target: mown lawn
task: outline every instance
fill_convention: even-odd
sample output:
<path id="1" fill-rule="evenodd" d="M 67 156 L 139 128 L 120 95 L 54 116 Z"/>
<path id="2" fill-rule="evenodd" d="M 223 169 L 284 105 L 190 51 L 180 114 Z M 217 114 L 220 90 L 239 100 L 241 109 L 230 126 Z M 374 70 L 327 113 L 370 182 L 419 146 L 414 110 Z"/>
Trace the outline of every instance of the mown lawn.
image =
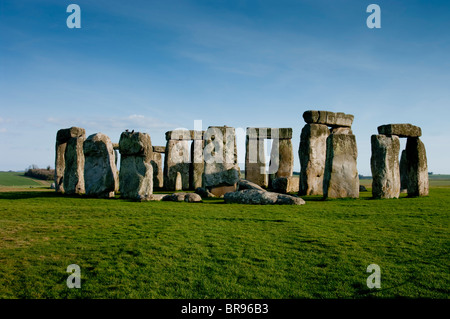
<path id="1" fill-rule="evenodd" d="M 148 202 L 140 203 L 117 199 L 108 200 L 61 196 L 51 192 L 18 192 L 0 193 L 0 298 L 335 298 L 406 297 L 449 298 L 449 251 L 450 247 L 449 224 L 450 187 L 432 188 L 429 197 L 386 200 L 370 200 L 370 191 L 362 193 L 359 200 L 321 200 L 317 197 L 306 197 L 307 203 L 302 206 L 260 206 L 224 204 L 222 200 L 211 200 L 200 203 Z M 77 264 L 81 267 L 82 289 L 68 289 L 66 267 L 71 264 Z M 381 289 L 369 289 L 366 285 L 368 264 L 377 263 L 381 268 Z"/>

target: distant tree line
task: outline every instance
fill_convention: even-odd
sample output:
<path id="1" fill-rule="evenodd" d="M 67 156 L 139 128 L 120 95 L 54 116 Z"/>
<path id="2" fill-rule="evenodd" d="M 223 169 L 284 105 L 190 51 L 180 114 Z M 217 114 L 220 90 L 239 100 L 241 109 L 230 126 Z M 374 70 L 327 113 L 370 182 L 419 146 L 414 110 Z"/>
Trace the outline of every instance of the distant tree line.
<path id="1" fill-rule="evenodd" d="M 54 169 L 53 169 L 49 166 L 45 169 L 40 168 L 36 165 L 32 164 L 29 168 L 25 169 L 25 171 L 24 175 L 28 177 L 31 177 L 43 180 L 54 180 Z"/>

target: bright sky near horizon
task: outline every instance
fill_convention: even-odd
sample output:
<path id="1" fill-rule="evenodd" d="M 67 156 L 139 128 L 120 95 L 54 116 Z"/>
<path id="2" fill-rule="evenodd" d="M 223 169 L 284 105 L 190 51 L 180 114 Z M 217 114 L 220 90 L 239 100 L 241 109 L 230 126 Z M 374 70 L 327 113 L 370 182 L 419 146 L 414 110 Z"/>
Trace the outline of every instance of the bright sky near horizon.
<path id="1" fill-rule="evenodd" d="M 390 123 L 410 123 L 421 127 L 427 152 L 429 171 L 436 173 L 450 173 L 448 166 L 450 156 L 448 120 L 450 115 L 450 1 L 312 0 L 287 1 L 283 0 L 219 0 L 117 1 L 51 0 L 33 1 L 1 0 L 0 9 L 0 170 L 22 170 L 34 163 L 41 167 L 54 166 L 54 148 L 57 129 L 73 126 L 85 127 L 88 135 L 99 132 L 106 133 L 115 143 L 124 129 L 148 132 L 154 145 L 165 145 L 165 132 L 180 127 L 194 129 L 194 120 L 202 120 L 204 130 L 211 125 L 225 125 L 244 129 L 248 127 L 292 127 L 294 133 L 295 171 L 299 170 L 298 148 L 305 110 L 314 109 L 354 114 L 353 130 L 358 142 L 358 171 L 364 175 L 370 175 L 370 136 L 377 133 L 378 125 Z M 68 29 L 66 7 L 73 2 L 81 7 L 81 29 Z M 368 29 L 366 7 L 373 2 L 381 7 L 381 29 Z M 242 144 L 239 150 L 240 163 L 244 161 Z"/>

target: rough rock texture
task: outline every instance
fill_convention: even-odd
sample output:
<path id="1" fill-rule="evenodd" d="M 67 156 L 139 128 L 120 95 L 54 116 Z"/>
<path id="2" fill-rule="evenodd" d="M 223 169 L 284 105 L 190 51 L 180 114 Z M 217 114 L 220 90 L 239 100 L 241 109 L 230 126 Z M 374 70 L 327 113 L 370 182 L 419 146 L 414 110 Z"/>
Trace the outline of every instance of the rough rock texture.
<path id="1" fill-rule="evenodd" d="M 235 192 L 237 189 L 237 184 L 233 185 L 224 185 L 220 186 L 210 187 L 209 191 L 216 197 L 222 197 L 227 193 L 231 192 Z"/>
<path id="2" fill-rule="evenodd" d="M 253 138 L 249 138 L 249 135 L 247 135 L 246 140 L 246 147 L 245 170 L 245 179 L 263 187 L 268 187 L 268 176 L 266 173 L 265 147 L 265 143 L 263 138 L 259 139 Z M 252 129 L 247 127 L 247 134 L 249 134 L 249 129 Z"/>
<path id="3" fill-rule="evenodd" d="M 203 156 L 204 140 L 193 140 L 191 146 L 191 159 L 189 179 L 190 189 L 195 189 L 199 187 L 202 187 L 203 183 L 203 179 L 204 163 Z"/>
<path id="4" fill-rule="evenodd" d="M 153 147 L 152 161 L 151 162 L 153 169 L 153 186 L 155 190 L 155 188 L 162 189 L 164 185 L 163 182 L 164 182 L 163 169 L 162 154 L 158 152 L 155 152 Z"/>
<path id="5" fill-rule="evenodd" d="M 83 150 L 83 144 L 85 140 L 85 136 L 83 136 L 70 138 L 67 143 L 64 156 L 65 160 L 64 181 L 63 183 L 64 187 L 64 192 L 67 194 L 81 194 L 85 193 L 84 171 L 84 167 L 85 161 Z"/>
<path id="6" fill-rule="evenodd" d="M 248 138 L 253 139 L 291 139 L 292 137 L 292 128 L 269 128 L 265 127 L 261 128 L 255 127 L 248 127 L 247 130 L 247 134 Z"/>
<path id="7" fill-rule="evenodd" d="M 302 130 L 300 138 L 299 155 L 301 167 L 299 191 L 299 195 L 323 195 L 323 179 L 326 159 L 327 139 L 330 133 L 328 128 L 326 125 L 318 124 L 306 124 Z"/>
<path id="8" fill-rule="evenodd" d="M 175 187 L 175 191 L 179 191 L 183 189 L 182 178 L 181 174 L 180 172 L 176 172 Z"/>
<path id="9" fill-rule="evenodd" d="M 313 123 L 322 124 L 333 127 L 351 127 L 354 117 L 353 115 L 339 112 L 338 113 L 327 111 L 318 111 L 310 110 L 303 113 L 303 118 L 307 124 Z"/>
<path id="10" fill-rule="evenodd" d="M 199 195 L 203 198 L 212 198 L 216 197 L 215 195 L 210 192 L 206 188 L 198 187 L 197 189 L 196 187 L 195 193 Z"/>
<path id="11" fill-rule="evenodd" d="M 153 147 L 153 152 L 160 153 L 165 153 L 166 147 L 164 146 L 153 146 L 152 149 Z"/>
<path id="12" fill-rule="evenodd" d="M 205 133 L 205 139 L 204 158 L 205 162 L 204 169 L 204 187 L 229 186 L 235 185 L 240 178 L 240 170 L 238 165 L 235 132 L 234 128 L 224 126 L 224 127 L 211 126 Z"/>
<path id="13" fill-rule="evenodd" d="M 115 164 L 115 158 L 113 146 L 108 136 L 102 133 L 98 133 L 89 136 L 85 141 L 83 148 L 85 159 L 84 171 L 85 189 L 87 195 L 102 197 L 114 197 L 114 192 L 118 189 L 119 183 L 119 174 Z"/>
<path id="14" fill-rule="evenodd" d="M 263 191 L 266 191 L 262 187 L 257 184 L 250 181 L 244 179 L 240 179 L 238 182 L 237 188 L 238 190 L 251 189 L 255 189 Z"/>
<path id="15" fill-rule="evenodd" d="M 55 189 L 57 192 L 64 193 L 64 183 L 65 161 L 65 153 L 68 141 L 72 138 L 85 138 L 85 131 L 83 128 L 75 127 L 63 129 L 58 130 L 56 137 L 55 156 Z"/>
<path id="16" fill-rule="evenodd" d="M 283 177 L 275 178 L 272 182 L 272 189 L 274 192 L 286 194 L 287 193 L 297 192 L 299 188 L 299 178 L 297 177 L 292 176 L 290 177 Z"/>
<path id="17" fill-rule="evenodd" d="M 293 173 L 294 161 L 293 148 L 291 139 L 280 139 L 278 140 L 274 139 L 272 144 L 270 165 L 269 166 L 269 174 L 271 174 L 272 179 L 282 177 L 291 177 Z"/>
<path id="18" fill-rule="evenodd" d="M 428 174 L 427 159 L 425 147 L 422 141 L 417 137 L 411 137 L 407 139 L 406 147 L 407 167 L 407 184 L 408 196 L 427 196 L 429 193 L 429 185 Z"/>
<path id="19" fill-rule="evenodd" d="M 153 193 L 153 167 L 151 163 L 153 157 L 153 153 L 150 136 L 146 133 L 134 132 L 122 132 L 119 143 L 119 151 L 121 155 L 121 162 L 119 176 L 119 184 L 120 192 L 122 197 L 137 200 L 146 200 L 147 197 Z"/>
<path id="20" fill-rule="evenodd" d="M 421 128 L 413 125 L 411 124 L 386 124 L 388 125 L 383 125 L 378 127 L 378 133 L 381 134 L 389 136 L 394 135 L 396 135 L 400 137 L 419 137 L 422 135 Z"/>
<path id="21" fill-rule="evenodd" d="M 371 140 L 372 153 L 371 158 L 371 168 L 373 180 L 372 185 L 372 194 L 374 198 L 398 198 L 400 194 L 400 177 L 399 162 L 400 140 L 396 135 L 390 137 L 385 135 L 372 135 Z"/>
<path id="22" fill-rule="evenodd" d="M 185 202 L 202 202 L 202 200 L 201 196 L 195 193 L 187 193 L 184 199 Z"/>
<path id="23" fill-rule="evenodd" d="M 400 184 L 401 182 L 400 188 L 401 193 L 405 193 L 407 192 L 408 178 L 407 166 L 408 167 L 407 161 L 406 150 L 403 150 L 400 157 Z"/>
<path id="24" fill-rule="evenodd" d="M 202 202 L 202 197 L 199 195 L 195 193 L 189 193 L 179 192 L 181 193 L 176 193 L 168 195 L 166 195 L 161 199 L 164 201 L 184 202 L 188 202 L 192 203 L 197 202 Z"/>
<path id="25" fill-rule="evenodd" d="M 359 198 L 359 180 L 357 168 L 357 147 L 355 135 L 345 134 L 331 134 L 327 139 L 327 151 L 323 184 L 323 190 L 324 198 Z"/>
<path id="26" fill-rule="evenodd" d="M 190 140 L 176 140 L 172 139 L 167 141 L 165 157 L 164 174 L 164 189 L 172 191 L 176 190 L 176 183 L 177 173 L 181 173 L 182 183 L 182 189 L 186 190 L 189 189 L 189 182 L 190 160 L 190 150 L 189 146 Z M 191 135 L 187 135 L 188 137 Z"/>
<path id="27" fill-rule="evenodd" d="M 286 205 L 301 205 L 305 204 L 304 200 L 298 197 L 283 194 L 279 194 L 272 192 L 263 191 L 254 189 L 247 189 L 239 191 L 227 193 L 224 197 L 225 203 L 253 204 L 262 205 L 271 205 L 275 204 Z"/>
<path id="28" fill-rule="evenodd" d="M 359 191 L 362 192 L 367 192 L 367 190 L 365 186 L 361 185 L 359 187 Z"/>

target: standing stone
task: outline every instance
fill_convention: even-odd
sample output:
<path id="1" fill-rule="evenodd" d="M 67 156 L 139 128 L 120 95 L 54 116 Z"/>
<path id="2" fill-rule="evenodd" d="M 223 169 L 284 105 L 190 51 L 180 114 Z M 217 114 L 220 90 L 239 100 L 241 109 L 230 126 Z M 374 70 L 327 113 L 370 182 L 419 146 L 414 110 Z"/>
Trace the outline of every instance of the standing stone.
<path id="1" fill-rule="evenodd" d="M 374 198 L 398 198 L 400 194 L 400 181 L 399 158 L 400 142 L 399 137 L 394 135 L 390 137 L 383 135 L 372 135 L 371 140 L 372 151 L 371 162 L 371 169 L 373 178 L 372 187 L 372 194 Z"/>
<path id="2" fill-rule="evenodd" d="M 274 179 L 275 178 L 285 177 L 287 178 L 292 176 L 294 163 L 293 148 L 291 139 L 274 139 L 272 144 L 271 157 L 269 171 Z M 271 168 L 275 171 L 272 174 Z"/>
<path id="3" fill-rule="evenodd" d="M 300 138 L 299 155 L 301 167 L 299 186 L 299 195 L 323 195 L 323 182 L 327 149 L 327 137 L 329 136 L 330 132 L 327 126 L 322 124 L 306 124 L 303 128 Z"/>
<path id="4" fill-rule="evenodd" d="M 163 178 L 163 171 L 162 154 L 158 152 L 153 151 L 152 159 L 151 163 L 153 167 L 153 187 L 155 188 L 162 189 L 164 185 L 163 184 L 164 179 Z"/>
<path id="5" fill-rule="evenodd" d="M 66 165 L 65 162 L 65 156 L 67 144 L 71 138 L 85 138 L 85 131 L 83 128 L 75 127 L 70 128 L 58 130 L 56 138 L 55 155 L 55 189 L 57 192 L 64 193 L 64 177 Z"/>
<path id="6" fill-rule="evenodd" d="M 114 191 L 118 188 L 119 180 L 118 172 L 115 163 L 115 156 L 113 146 L 108 136 L 101 133 L 97 133 L 89 136 L 84 143 L 83 149 L 85 158 L 84 173 L 86 195 L 102 197 L 114 197 Z"/>
<path id="7" fill-rule="evenodd" d="M 183 189 L 182 178 L 181 173 L 179 172 L 177 172 L 176 175 L 175 187 L 175 191 L 179 191 Z"/>
<path id="8" fill-rule="evenodd" d="M 85 193 L 84 172 L 84 168 L 85 160 L 83 150 L 83 144 L 85 140 L 85 135 L 77 137 L 72 137 L 68 140 L 64 155 L 65 159 L 64 182 L 64 192 L 67 194 L 81 194 Z"/>
<path id="9" fill-rule="evenodd" d="M 408 166 L 407 161 L 406 150 L 403 150 L 401 154 L 400 161 L 400 182 L 401 184 L 400 188 L 401 193 L 406 193 L 407 191 L 407 187 L 408 175 L 407 168 Z"/>
<path id="10" fill-rule="evenodd" d="M 177 173 L 180 173 L 182 178 L 182 189 L 188 189 L 189 187 L 190 156 L 189 140 L 173 140 L 171 139 L 167 141 L 165 157 L 164 174 L 164 188 L 167 190 L 174 191 L 176 184 Z"/>
<path id="11" fill-rule="evenodd" d="M 204 162 L 203 155 L 204 143 L 203 139 L 203 134 L 201 134 L 199 139 L 193 139 L 191 146 L 191 160 L 192 162 L 190 166 L 190 189 L 196 189 L 202 187 L 203 181 Z"/>
<path id="12" fill-rule="evenodd" d="M 327 147 L 323 186 L 323 190 L 324 198 L 359 198 L 359 180 L 357 168 L 357 148 L 356 139 L 353 134 L 331 134 L 327 139 Z"/>
<path id="13" fill-rule="evenodd" d="M 258 136 L 260 129 L 256 132 L 256 128 L 247 128 L 246 141 L 246 147 L 245 170 L 245 179 L 254 183 L 262 187 L 268 187 L 268 176 L 266 173 L 265 164 L 266 166 L 265 153 L 265 139 L 263 136 L 259 137 Z"/>
<path id="14" fill-rule="evenodd" d="M 122 197 L 137 200 L 145 200 L 153 193 L 153 168 L 151 163 L 153 154 L 150 136 L 146 133 L 134 132 L 122 132 L 119 143 L 119 149 L 121 156 L 121 161 L 119 177 L 120 185 L 120 192 Z"/>
<path id="15" fill-rule="evenodd" d="M 240 172 L 237 159 L 237 154 L 235 132 L 234 128 L 223 126 L 224 127 L 210 126 L 204 135 L 205 144 L 204 153 L 204 158 L 205 162 L 204 169 L 204 186 L 214 194 L 215 194 L 215 188 L 219 188 L 224 187 L 224 191 L 228 191 L 232 188 L 236 189 L 236 184 L 240 177 Z M 222 193 L 220 189 L 217 194 Z"/>
<path id="16" fill-rule="evenodd" d="M 409 196 L 427 196 L 429 193 L 429 187 L 428 172 L 426 152 L 425 147 L 422 141 L 417 137 L 409 137 L 406 144 L 407 170 L 407 187 Z"/>

